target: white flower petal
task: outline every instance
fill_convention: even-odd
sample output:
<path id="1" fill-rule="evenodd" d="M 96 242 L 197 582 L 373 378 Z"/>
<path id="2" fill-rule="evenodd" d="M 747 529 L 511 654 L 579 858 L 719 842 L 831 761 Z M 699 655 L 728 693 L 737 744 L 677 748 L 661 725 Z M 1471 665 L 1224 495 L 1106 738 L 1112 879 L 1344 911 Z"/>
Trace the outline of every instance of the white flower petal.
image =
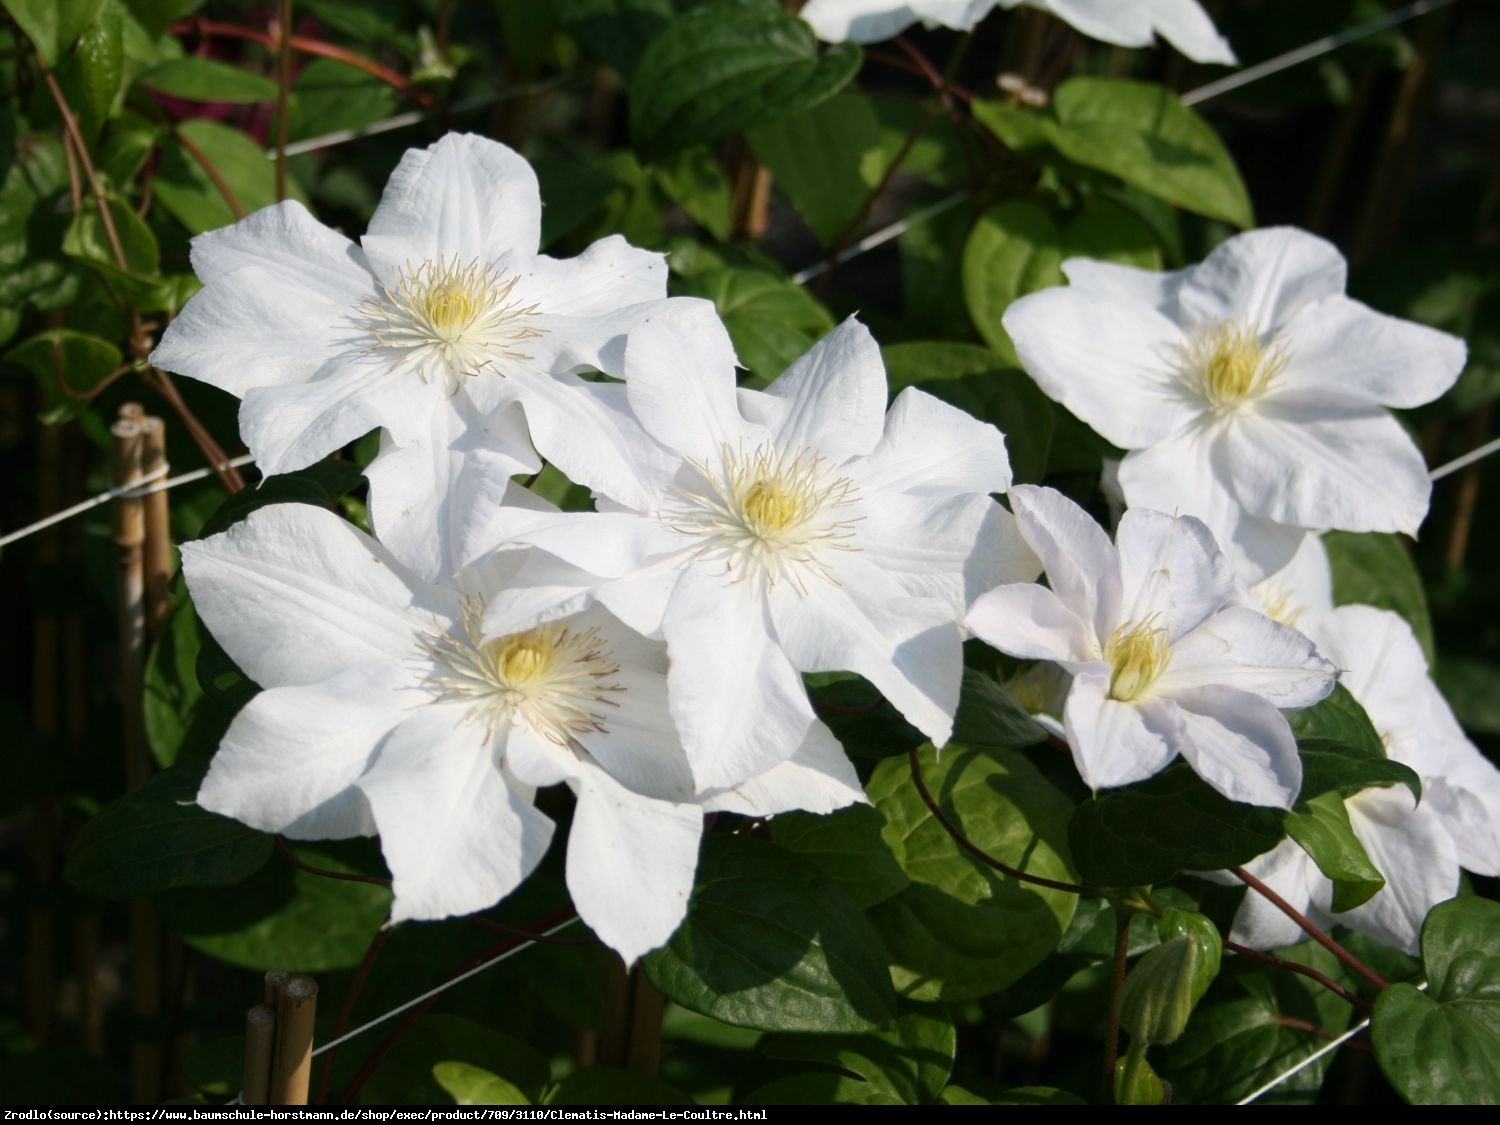
<path id="1" fill-rule="evenodd" d="M 817 452 L 834 464 L 871 453 L 881 439 L 888 392 L 884 365 L 878 345 L 864 325 L 851 316 L 807 351 L 767 388 L 766 394 L 787 403 L 774 435 L 779 448 L 791 450 L 806 448 Z"/>
<path id="2" fill-rule="evenodd" d="M 1500 824 L 1494 812 L 1500 806 L 1500 773 L 1471 743 L 1450 748 L 1468 759 L 1469 771 L 1452 781 L 1441 777 L 1424 780 L 1424 805 L 1440 818 L 1441 825 L 1451 840 L 1460 864 L 1469 871 L 1493 877 L 1500 874 Z"/>
<path id="3" fill-rule="evenodd" d="M 307 467 L 333 451 L 375 429 L 385 427 L 400 445 L 424 435 L 431 416 L 444 401 L 444 392 L 438 386 L 424 382 L 415 370 L 391 369 L 354 357 L 329 360 L 308 382 L 275 386 L 254 386 L 245 393 L 240 412 L 240 433 L 264 475 L 273 475 Z"/>
<path id="4" fill-rule="evenodd" d="M 374 834 L 375 828 L 362 793 L 352 787 L 368 766 L 382 738 L 406 717 L 406 709 L 426 701 L 428 695 L 412 686 L 410 673 L 396 664 L 350 667 L 324 681 L 306 686 L 282 686 L 261 691 L 235 716 L 212 761 L 197 796 L 198 805 L 264 831 L 305 839 L 335 839 Z"/>
<path id="5" fill-rule="evenodd" d="M 1122 593 L 1119 555 L 1103 529 L 1081 508 L 1055 489 L 1031 486 L 1016 486 L 1008 494 L 1020 533 L 1042 562 L 1051 589 L 1094 633 L 1094 642 L 1100 646 L 1120 619 Z"/>
<path id="6" fill-rule="evenodd" d="M 828 727 L 816 720 L 809 729 L 807 737 L 790 759 L 730 789 L 715 790 L 703 796 L 704 811 L 724 811 L 760 817 L 796 810 L 818 813 L 827 813 L 854 803 L 868 803 L 853 765 Z"/>
<path id="7" fill-rule="evenodd" d="M 798 14 L 812 26 L 819 38 L 829 42 L 852 41 L 862 43 L 878 42 L 893 37 L 920 20 L 930 26 L 941 25 L 957 30 L 969 30 L 995 6 L 996 0 L 910 0 L 906 4 L 888 0 L 810 0 Z"/>
<path id="8" fill-rule="evenodd" d="M 865 488 L 937 499 L 977 493 L 1003 493 L 1010 487 L 1012 475 L 1004 438 L 998 429 L 917 388 L 909 387 L 898 393 L 884 421 L 884 432 L 871 454 L 849 468 Z"/>
<path id="9" fill-rule="evenodd" d="M 1147 305 L 1169 317 L 1175 310 L 1178 291 L 1191 270 L 1162 271 L 1148 270 L 1116 263 L 1083 258 L 1069 258 L 1062 263 L 1061 268 L 1072 289 L 1087 290 L 1123 304 Z"/>
<path id="10" fill-rule="evenodd" d="M 520 275 L 516 290 L 528 304 L 535 303 L 543 315 L 553 311 L 574 318 L 606 318 L 626 307 L 666 299 L 668 270 L 665 255 L 631 246 L 621 235 L 613 234 L 594 242 L 575 258 L 558 259 L 538 254 Z"/>
<path id="11" fill-rule="evenodd" d="M 380 833 L 382 851 L 393 877 L 392 921 L 441 918 L 484 910 L 515 889 L 534 869 L 549 845 L 553 824 L 504 780 L 482 723 L 473 720 L 465 703 L 432 704 L 415 713 L 388 736 L 370 770 L 357 782 L 371 806 Z"/>
<path id="12" fill-rule="evenodd" d="M 1234 66 L 1238 61 L 1227 39 L 1219 33 L 1198 0 L 1148 0 L 1154 32 L 1170 43 L 1185 56 L 1199 63 Z M 1067 0 L 1069 4 L 1079 0 Z"/>
<path id="13" fill-rule="evenodd" d="M 1283 623 L 1302 628 L 1305 619 L 1333 609 L 1332 574 L 1327 551 L 1319 534 L 1307 532 L 1292 559 L 1286 566 L 1256 583 L 1252 589 L 1252 604 Z"/>
<path id="14" fill-rule="evenodd" d="M 1457 895 L 1460 885 L 1458 858 L 1440 817 L 1424 805 L 1413 808 L 1413 796 L 1402 785 L 1384 789 L 1368 789 L 1347 799 L 1351 825 L 1375 867 L 1386 877 L 1386 886 L 1361 907 L 1333 916 L 1342 923 L 1414 955 L 1418 952 L 1421 924 L 1432 907 Z"/>
<path id="15" fill-rule="evenodd" d="M 854 557 L 840 562 L 837 585 L 825 582 L 809 587 L 805 593 L 789 588 L 779 589 L 770 601 L 776 635 L 793 664 L 804 672 L 853 671 L 868 679 L 902 715 L 940 747 L 950 737 L 962 671 L 961 640 L 954 613 L 943 601 L 905 596 L 893 580 L 868 561 Z"/>
<path id="16" fill-rule="evenodd" d="M 1002 319 L 1024 368 L 1046 393 L 1118 447 L 1132 450 L 1157 444 L 1193 420 L 1200 407 L 1176 368 L 1184 341 L 1182 329 L 1149 305 L 1128 305 L 1089 289 L 1055 288 L 1024 296 L 1010 305 Z"/>
<path id="17" fill-rule="evenodd" d="M 1463 340 L 1424 325 L 1382 314 L 1339 294 L 1324 298 L 1302 309 L 1281 331 L 1278 338 L 1289 360 L 1278 381 L 1286 387 L 1300 389 L 1324 389 L 1398 408 L 1411 408 L 1433 401 L 1450 389 L 1464 368 L 1468 352 Z"/>
<path id="18" fill-rule="evenodd" d="M 1300 310 L 1325 297 L 1344 294 L 1348 270 L 1344 258 L 1333 244 L 1305 231 L 1288 227 L 1275 227 L 1246 232 L 1224 242 L 1190 273 L 1178 294 L 1182 312 L 1187 325 L 1212 325 L 1234 323 L 1248 326 L 1263 336 L 1288 323 Z"/>
<path id="19" fill-rule="evenodd" d="M 800 674 L 771 635 L 771 625 L 763 597 L 747 583 L 734 583 L 718 571 L 699 568 L 685 572 L 674 589 L 662 625 L 671 661 L 668 678 L 672 713 L 700 788 L 732 787 L 788 759 L 802 743 L 814 718 Z"/>
<path id="20" fill-rule="evenodd" d="M 1183 725 L 1176 741 L 1176 748 L 1206 782 L 1231 800 L 1254 805 L 1291 808 L 1301 787 L 1302 771 L 1295 740 L 1285 717 L 1273 704 L 1257 695 L 1228 686 L 1206 686 L 1172 692 L 1171 699 L 1181 709 Z"/>
<path id="21" fill-rule="evenodd" d="M 860 555 L 891 576 L 909 595 L 947 599 L 957 617 L 982 592 L 1002 583 L 1035 580 L 1041 565 L 1020 535 L 1013 516 L 987 497 L 972 494 L 939 501 L 900 494 L 889 494 L 867 509 L 857 532 Z"/>
<path id="22" fill-rule="evenodd" d="M 1229 562 L 1219 550 L 1207 525 L 1192 516 L 1176 517 L 1145 508 L 1132 508 L 1122 516 L 1116 534 L 1123 594 L 1120 615 L 1122 621 L 1137 624 L 1153 620 L 1175 641 L 1189 632 L 1234 597 L 1234 578 Z"/>
<path id="23" fill-rule="evenodd" d="M 503 746 L 502 764 L 507 775 L 526 785 L 537 789 L 558 784 L 576 777 L 588 767 L 581 764 L 571 749 L 549 739 L 523 722 L 508 722 L 502 731 L 496 731 L 496 738 Z"/>
<path id="24" fill-rule="evenodd" d="M 463 567 L 467 525 L 474 513 L 503 504 L 510 491 L 510 476 L 538 471 L 541 466 L 532 448 L 521 408 L 513 406 L 482 419 L 475 416 L 461 395 L 440 404 L 433 417 L 431 433 L 400 447 L 384 434 L 380 454 L 363 470 L 369 482 L 369 511 L 372 526 L 381 541 L 404 563 L 429 581 L 446 581 Z"/>
<path id="25" fill-rule="evenodd" d="M 1322 657 L 1308 637 L 1249 608 L 1230 607 L 1222 609 L 1172 646 L 1169 665 L 1152 686 L 1153 693 L 1174 696 L 1180 691 L 1216 685 L 1231 687 L 1263 697 L 1279 709 L 1297 709 L 1311 706 L 1328 695 L 1338 678 L 1336 666 Z"/>
<path id="26" fill-rule="evenodd" d="M 1098 663 L 1077 670 L 1064 707 L 1064 725 L 1075 763 L 1086 785 L 1095 790 L 1120 786 L 1147 779 L 1164 769 L 1178 753 L 1164 732 L 1174 732 L 1180 720 L 1171 706 L 1157 699 L 1138 706 L 1109 699 L 1110 666 Z"/>
<path id="27" fill-rule="evenodd" d="M 642 797 L 617 784 L 599 770 L 587 770 L 575 782 L 578 802 L 569 836 L 566 869 L 567 884 L 581 919 L 629 964 L 667 941 L 682 921 L 693 886 L 702 829 L 702 810 L 697 804 L 677 804 Z"/>
<path id="28" fill-rule="evenodd" d="M 361 245 L 380 275 L 389 278 L 396 270 L 426 261 L 493 262 L 513 254 L 527 264 L 539 248 L 541 203 L 537 178 L 526 160 L 502 144 L 476 135 L 450 133 L 429 148 L 408 150 L 389 180 Z"/>
<path id="29" fill-rule="evenodd" d="M 1026 659 L 1073 661 L 1097 659 L 1098 649 L 1092 630 L 1050 589 L 1029 582 L 999 586 L 980 596 L 972 606 L 965 620 L 967 628 L 991 646 L 1010 655 Z"/>
<path id="30" fill-rule="evenodd" d="M 648 434 L 687 458 L 716 458 L 724 445 L 736 445 L 745 427 L 736 408 L 735 379 L 736 358 L 733 345 L 711 301 L 682 299 L 664 306 L 632 332 L 625 349 L 625 374 L 629 404 Z"/>
<path id="31" fill-rule="evenodd" d="M 1336 394 L 1307 391 L 1288 391 L 1268 395 L 1226 429 L 1223 446 L 1231 491 L 1248 513 L 1282 524 L 1306 528 L 1335 528 L 1354 531 L 1404 532 L 1414 536 L 1427 511 L 1431 488 L 1422 455 L 1398 422 L 1383 409 Z"/>
<path id="32" fill-rule="evenodd" d="M 1194 516 L 1210 527 L 1221 550 L 1230 557 L 1241 579 L 1252 582 L 1287 565 L 1307 532 L 1301 527 L 1284 526 L 1246 514 L 1228 487 L 1224 456 L 1215 428 L 1198 427 L 1151 449 L 1128 453 L 1119 469 L 1119 481 L 1129 505 Z"/>
<path id="33" fill-rule="evenodd" d="M 418 597 L 404 568 L 382 547 L 333 513 L 307 505 L 279 504 L 258 509 L 223 533 L 182 545 L 183 569 L 199 616 L 238 666 L 262 688 L 317 683 L 349 667 L 409 662 L 418 652 L 420 617 L 412 611 Z"/>

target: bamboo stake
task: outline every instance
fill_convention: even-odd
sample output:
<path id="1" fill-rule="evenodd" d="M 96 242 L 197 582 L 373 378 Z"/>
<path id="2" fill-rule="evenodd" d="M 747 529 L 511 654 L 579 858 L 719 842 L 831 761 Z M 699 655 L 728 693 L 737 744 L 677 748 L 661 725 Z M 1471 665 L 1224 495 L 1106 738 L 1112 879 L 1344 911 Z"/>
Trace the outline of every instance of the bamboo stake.
<path id="1" fill-rule="evenodd" d="M 289 976 L 281 990 L 276 1019 L 277 1032 L 268 1103 L 275 1105 L 307 1105 L 308 1099 L 318 986 L 312 979 L 301 975 Z"/>
<path id="2" fill-rule="evenodd" d="M 282 991 L 291 974 L 284 970 L 269 970 L 264 977 L 264 1003 L 275 1009 L 279 1006 Z"/>
<path id="3" fill-rule="evenodd" d="M 268 1105 L 274 1049 L 275 1009 L 267 1003 L 259 1003 L 246 1011 L 246 1034 L 242 1090 L 242 1102 L 246 1105 Z"/>
<path id="4" fill-rule="evenodd" d="M 143 556 L 145 533 L 144 505 L 140 497 L 119 497 L 114 506 L 114 537 L 117 553 L 117 577 L 120 680 L 127 789 L 133 790 L 143 784 L 149 773 L 141 713 L 142 684 L 146 634 Z M 163 1054 L 158 1034 L 150 1028 L 160 1014 L 160 974 L 158 928 L 149 900 L 140 897 L 129 902 L 131 1010 L 137 1024 L 132 1049 L 132 1099 L 138 1104 L 159 1102 Z M 137 403 L 122 404 L 118 419 L 111 428 L 114 485 L 127 488 L 140 482 L 143 410 Z"/>
<path id="5" fill-rule="evenodd" d="M 148 494 L 144 499 L 144 573 L 147 634 L 153 640 L 159 635 L 171 608 L 170 585 L 172 566 L 172 550 L 168 491 L 160 490 Z M 165 442 L 165 424 L 159 417 L 144 417 L 141 423 L 141 467 L 143 475 L 153 479 L 164 478 L 168 475 Z"/>

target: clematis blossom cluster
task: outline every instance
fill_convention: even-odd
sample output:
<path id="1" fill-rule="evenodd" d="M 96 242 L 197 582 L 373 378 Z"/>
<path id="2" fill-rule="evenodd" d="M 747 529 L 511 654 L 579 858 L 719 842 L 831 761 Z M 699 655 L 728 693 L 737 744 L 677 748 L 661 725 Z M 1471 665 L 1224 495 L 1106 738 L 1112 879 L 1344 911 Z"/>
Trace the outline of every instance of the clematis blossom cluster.
<path id="1" fill-rule="evenodd" d="M 735 347 L 711 302 L 666 296 L 664 259 L 608 236 L 569 262 L 538 254 L 540 202 L 535 175 L 515 152 L 477 136 L 452 136 L 403 157 L 358 245 L 285 202 L 193 242 L 202 289 L 166 331 L 153 361 L 241 396 L 241 433 L 264 474 L 293 471 L 377 429 L 380 450 L 367 467 L 371 536 L 326 510 L 274 505 L 182 550 L 185 577 L 202 620 L 261 690 L 232 723 L 197 796 L 204 807 L 298 840 L 377 835 L 393 880 L 392 921 L 435 919 L 489 908 L 536 870 L 556 832 L 537 792 L 564 785 L 575 795 L 564 867 L 579 915 L 628 961 L 666 942 L 686 914 L 706 813 L 827 812 L 864 799 L 857 773 L 811 703 L 804 674 L 855 672 L 939 748 L 951 738 L 969 638 L 1037 664 L 1034 694 L 1060 697 L 1064 732 L 1083 780 L 1096 789 L 1143 781 L 1180 758 L 1234 801 L 1289 809 L 1301 787 L 1301 760 L 1284 713 L 1325 698 L 1345 661 L 1352 688 L 1364 682 L 1365 621 L 1295 613 L 1317 561 L 1267 580 L 1321 526 L 1415 530 L 1427 502 L 1420 458 L 1383 407 L 1426 401 L 1453 380 L 1463 347 L 1444 335 L 1383 317 L 1343 297 L 1343 260 L 1312 236 L 1273 230 L 1229 241 L 1200 266 L 1165 276 L 1074 260 L 1070 287 L 1021 299 L 1005 319 L 1021 357 L 1044 390 L 1129 451 L 1118 475 L 1126 506 L 1114 537 L 1056 490 L 1013 484 L 1003 433 L 915 387 L 889 400 L 879 345 L 854 317 L 827 334 L 763 391 L 738 387 Z M 1370 686 L 1369 712 L 1431 788 L 1415 812 L 1386 789 L 1350 798 L 1351 821 L 1409 826 L 1397 849 L 1415 847 L 1429 866 L 1367 908 L 1405 917 L 1456 878 L 1457 864 L 1500 871 L 1500 840 L 1479 822 L 1498 794 L 1493 772 L 1430 696 L 1386 716 Z M 545 459 L 593 494 L 595 511 L 563 513 L 522 486 Z M 1324 894 L 1304 862 L 1284 847 L 1260 862 L 1270 880 Z M 1392 667 L 1416 667 L 1387 628 Z M 1441 749 L 1400 731 L 1442 731 Z"/>

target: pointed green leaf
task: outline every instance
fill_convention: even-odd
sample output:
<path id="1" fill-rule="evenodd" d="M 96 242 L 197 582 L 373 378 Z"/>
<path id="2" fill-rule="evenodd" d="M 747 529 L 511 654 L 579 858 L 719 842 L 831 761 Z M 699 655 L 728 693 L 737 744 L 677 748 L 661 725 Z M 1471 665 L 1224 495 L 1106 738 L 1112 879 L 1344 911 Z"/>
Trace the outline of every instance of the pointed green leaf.
<path id="1" fill-rule="evenodd" d="M 277 97 L 277 84 L 270 79 L 239 67 L 204 57 L 190 56 L 164 61 L 138 75 L 137 82 L 157 92 L 188 100 L 202 102 L 253 103 L 274 101 Z"/>
<path id="2" fill-rule="evenodd" d="M 1332 905 L 1333 912 L 1347 911 L 1365 903 L 1385 886 L 1385 879 L 1370 859 L 1363 845 L 1353 831 L 1343 799 L 1334 791 L 1299 804 L 1288 816 L 1286 823 L 1288 833 L 1314 861 L 1322 873 L 1334 882 Z"/>
<path id="3" fill-rule="evenodd" d="M 888 1031 L 856 1036 L 773 1036 L 763 1040 L 760 1050 L 770 1058 L 819 1063 L 854 1074 L 881 1094 L 900 1104 L 916 1105 L 936 1103 L 952 1071 L 957 1044 L 953 1021 L 938 1010 L 911 1010 L 899 1017 Z"/>
<path id="4" fill-rule="evenodd" d="M 904 889 L 909 881 L 882 836 L 886 821 L 878 810 L 868 805 L 853 805 L 826 815 L 794 812 L 780 814 L 771 822 L 774 839 L 783 847 L 813 862 L 831 879 L 839 884 L 859 908 L 863 909 L 888 898 Z"/>
<path id="5" fill-rule="evenodd" d="M 1433 630 L 1424 586 L 1403 537 L 1394 534 L 1330 532 L 1323 536 L 1332 572 L 1335 604 L 1366 604 L 1396 612 L 1411 625 L 1430 667 L 1436 663 Z"/>

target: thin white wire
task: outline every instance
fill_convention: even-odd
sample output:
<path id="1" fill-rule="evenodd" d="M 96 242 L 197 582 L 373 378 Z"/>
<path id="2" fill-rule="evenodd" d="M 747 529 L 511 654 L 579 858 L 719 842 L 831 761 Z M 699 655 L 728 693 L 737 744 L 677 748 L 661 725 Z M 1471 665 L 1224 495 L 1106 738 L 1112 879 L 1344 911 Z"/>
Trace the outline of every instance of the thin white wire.
<path id="1" fill-rule="evenodd" d="M 1497 438 L 1429 472 L 1430 481 L 1436 481 L 1470 465 L 1500 450 L 1500 438 Z"/>
<path id="2" fill-rule="evenodd" d="M 1370 1018 L 1366 1017 L 1348 1030 L 1273 1079 L 1239 1101 L 1235 1105 L 1247 1105 L 1329 1053 L 1341 1046 L 1370 1026 Z M 1424 992 L 1428 987 L 1428 982 L 1424 981 L 1415 986 Z"/>
<path id="3" fill-rule="evenodd" d="M 115 487 L 27 526 L 0 537 L 0 549 L 61 522 L 118 498 L 134 498 L 166 490 L 202 479 L 216 472 L 217 468 L 201 468 L 164 480 L 160 479 L 168 469 L 164 465 L 131 485 Z M 242 455 L 223 463 L 219 468 L 238 468 L 249 464 L 254 460 L 250 455 Z"/>
<path id="4" fill-rule="evenodd" d="M 1328 53 L 1363 38 L 1451 4 L 1454 0 L 1420 0 L 1404 8 L 1393 11 L 1341 32 L 1334 33 L 1283 54 L 1242 69 L 1221 79 L 1185 93 L 1181 98 L 1184 105 L 1192 106 L 1296 65 Z"/>
<path id="5" fill-rule="evenodd" d="M 321 1046 L 312 1052 L 312 1057 L 316 1057 L 339 1046 L 402 1013 L 436 996 L 538 943 L 535 939 L 525 939 L 523 943 L 415 997 L 368 1022 Z M 550 937 L 576 922 L 579 918 L 575 916 L 544 931 L 541 937 Z"/>

